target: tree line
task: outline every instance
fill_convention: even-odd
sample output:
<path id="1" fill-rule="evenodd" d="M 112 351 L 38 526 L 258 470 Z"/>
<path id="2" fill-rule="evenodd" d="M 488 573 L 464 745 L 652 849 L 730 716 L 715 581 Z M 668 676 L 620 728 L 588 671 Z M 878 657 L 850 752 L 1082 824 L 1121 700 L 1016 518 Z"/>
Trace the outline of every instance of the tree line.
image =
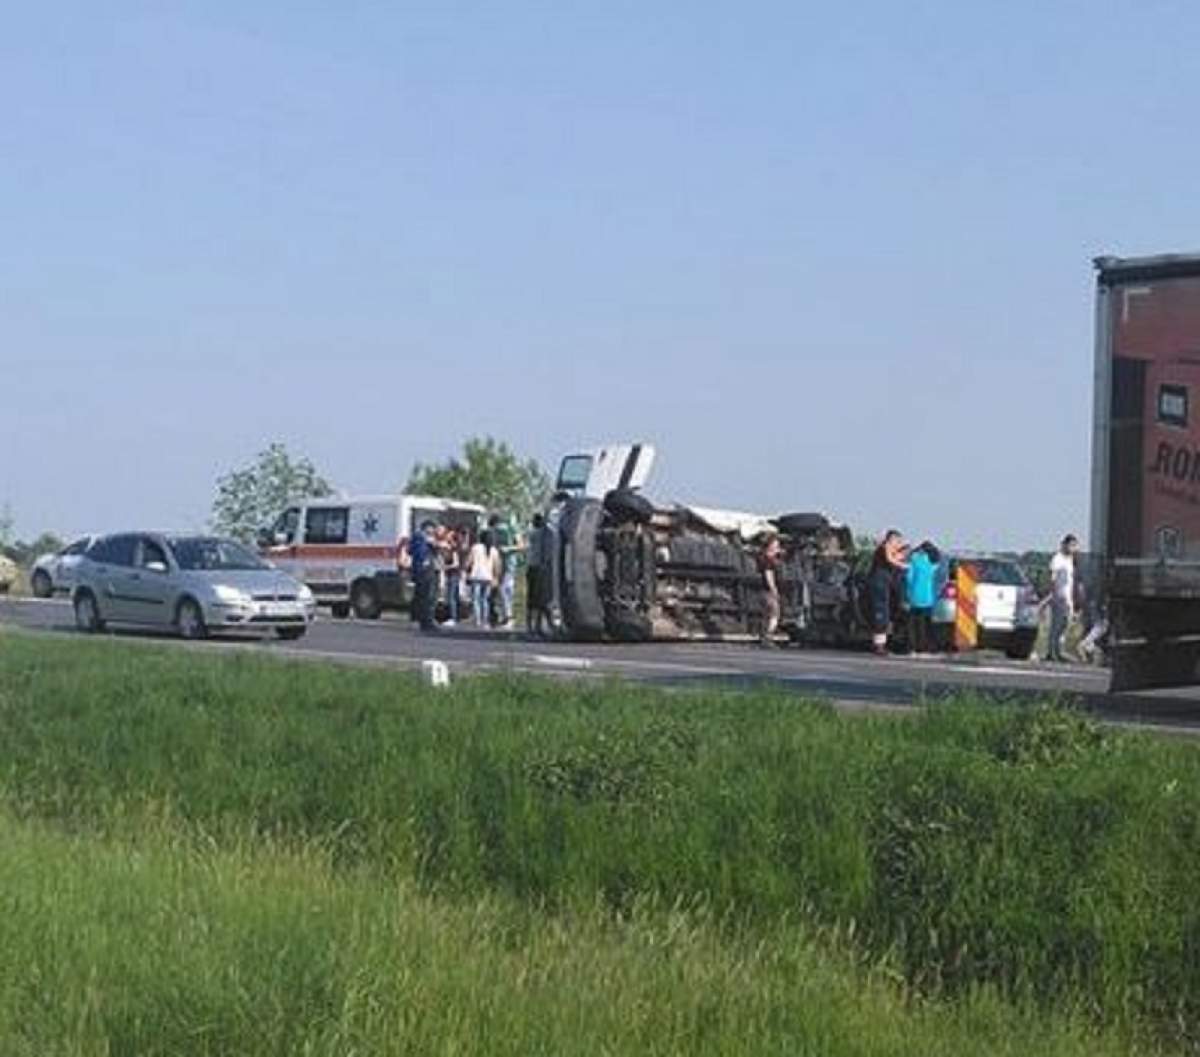
<path id="1" fill-rule="evenodd" d="M 471 502 L 525 523 L 550 500 L 551 478 L 535 459 L 521 457 L 506 443 L 490 437 L 471 437 L 464 442 L 461 453 L 438 463 L 415 463 L 411 470 L 404 491 L 410 494 L 435 495 Z M 284 444 L 275 442 L 258 453 L 251 461 L 218 478 L 209 522 L 214 532 L 252 543 L 259 529 L 271 523 L 288 504 L 300 499 L 331 497 L 335 488 L 307 456 L 291 454 Z M 68 543 L 54 532 L 44 532 L 29 541 L 15 538 L 12 509 L 6 505 L 0 512 L 0 552 L 25 567 L 41 555 L 60 551 Z"/>

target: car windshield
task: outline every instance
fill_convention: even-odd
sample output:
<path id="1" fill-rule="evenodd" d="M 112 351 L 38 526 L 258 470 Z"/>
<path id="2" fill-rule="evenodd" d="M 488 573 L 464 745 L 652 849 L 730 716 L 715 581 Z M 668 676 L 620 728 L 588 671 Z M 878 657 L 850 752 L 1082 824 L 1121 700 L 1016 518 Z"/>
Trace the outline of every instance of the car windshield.
<path id="1" fill-rule="evenodd" d="M 986 559 L 964 559 L 964 563 L 973 567 L 976 571 L 977 582 L 1005 586 L 1028 586 L 1030 581 L 1020 566 L 1011 560 Z"/>
<path id="2" fill-rule="evenodd" d="M 194 537 L 171 540 L 171 549 L 180 568 L 189 571 L 229 571 L 266 569 L 267 565 L 243 545 L 233 540 L 209 537 Z"/>

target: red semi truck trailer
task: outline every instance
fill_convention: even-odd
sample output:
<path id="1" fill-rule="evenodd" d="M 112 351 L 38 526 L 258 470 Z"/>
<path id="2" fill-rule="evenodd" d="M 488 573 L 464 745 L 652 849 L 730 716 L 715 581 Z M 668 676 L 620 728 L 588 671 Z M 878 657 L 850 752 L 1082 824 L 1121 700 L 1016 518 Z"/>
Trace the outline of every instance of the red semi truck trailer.
<path id="1" fill-rule="evenodd" d="M 1101 257 L 1095 261 L 1097 275 L 1091 549 L 1103 568 L 1102 587 L 1108 609 L 1114 691 L 1200 683 L 1200 255 L 1166 255 L 1140 258 Z"/>

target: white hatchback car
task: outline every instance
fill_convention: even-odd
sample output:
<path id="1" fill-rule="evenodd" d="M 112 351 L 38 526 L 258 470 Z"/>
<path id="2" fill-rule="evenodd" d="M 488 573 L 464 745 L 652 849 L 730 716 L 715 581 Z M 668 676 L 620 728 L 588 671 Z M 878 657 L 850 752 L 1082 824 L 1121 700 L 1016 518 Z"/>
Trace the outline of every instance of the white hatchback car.
<path id="1" fill-rule="evenodd" d="M 976 608 L 980 648 L 1002 649 L 1009 658 L 1025 660 L 1032 655 L 1037 638 L 1040 614 L 1037 592 L 1021 565 L 1011 558 L 958 556 L 945 559 L 939 571 L 939 579 L 943 586 L 932 615 L 935 631 L 946 648 L 953 648 L 954 630 L 957 613 L 957 571 L 960 564 L 973 566 L 976 582 Z"/>

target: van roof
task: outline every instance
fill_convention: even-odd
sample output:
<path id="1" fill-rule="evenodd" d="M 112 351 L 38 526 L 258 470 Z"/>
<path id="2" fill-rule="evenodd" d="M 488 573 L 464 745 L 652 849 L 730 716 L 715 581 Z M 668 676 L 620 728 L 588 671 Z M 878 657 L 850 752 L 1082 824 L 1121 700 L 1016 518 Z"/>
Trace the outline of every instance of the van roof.
<path id="1" fill-rule="evenodd" d="M 309 506 L 383 505 L 391 503 L 398 504 L 403 501 L 415 506 L 435 509 L 466 510 L 483 513 L 486 509 L 481 505 L 443 497 L 391 493 L 387 494 L 330 496 L 293 500 L 293 504 Z"/>

